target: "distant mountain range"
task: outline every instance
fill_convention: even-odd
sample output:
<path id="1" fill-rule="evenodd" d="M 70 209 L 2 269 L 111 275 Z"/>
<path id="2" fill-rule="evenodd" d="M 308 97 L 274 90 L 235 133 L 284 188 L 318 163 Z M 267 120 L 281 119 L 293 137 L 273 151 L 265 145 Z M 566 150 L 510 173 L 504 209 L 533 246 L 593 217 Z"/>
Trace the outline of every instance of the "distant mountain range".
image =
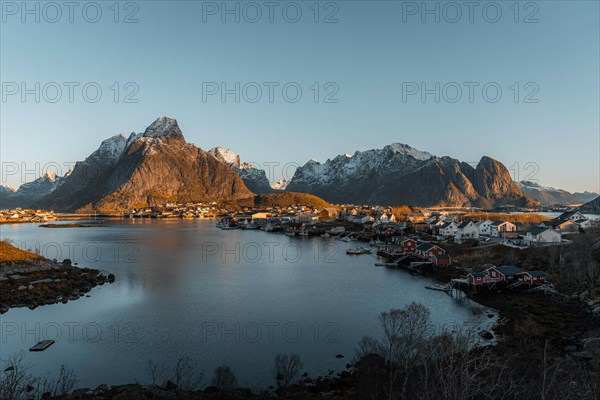
<path id="1" fill-rule="evenodd" d="M 65 177 L 58 176 L 53 172 L 48 172 L 41 177 L 33 181 L 22 184 L 17 191 L 8 186 L 0 185 L 0 209 L 20 207 L 29 207 L 39 201 L 52 192 L 63 183 L 65 179 L 70 173 L 70 170 Z"/>
<path id="2" fill-rule="evenodd" d="M 565 190 L 542 186 L 537 183 L 529 181 L 520 181 L 518 184 L 522 191 L 539 201 L 545 205 L 570 205 L 586 203 L 591 201 L 598 197 L 598 193 L 585 192 L 581 193 L 571 193 Z"/>
<path id="3" fill-rule="evenodd" d="M 5 186 L 0 186 L 0 208 L 29 207 L 51 209 L 59 211 L 90 210 L 118 211 L 172 201 L 180 202 L 214 200 L 231 202 L 235 204 L 262 204 L 266 201 L 275 201 L 277 195 L 286 192 L 286 202 L 303 197 L 290 197 L 295 191 L 318 196 L 331 203 L 433 206 L 472 206 L 486 208 L 502 206 L 533 206 L 541 204 L 563 204 L 580 203 L 598 196 L 594 193 L 574 193 L 543 187 L 531 182 L 513 182 L 507 168 L 498 161 L 486 156 L 475 166 L 450 157 L 438 157 L 404 144 L 395 143 L 383 148 L 341 155 L 322 164 L 312 159 L 298 169 L 291 180 L 281 180 L 271 185 L 264 171 L 241 161 L 239 155 L 228 149 L 216 146 L 207 152 L 193 144 L 187 143 L 175 119 L 161 116 L 142 133 L 133 133 L 128 137 L 117 135 L 103 141 L 97 150 L 80 162 L 64 177 L 48 174 L 21 186 L 17 191 Z M 239 202 L 243 199 L 256 199 L 249 202 Z M 269 195 L 257 199 L 255 195 Z"/>
<path id="4" fill-rule="evenodd" d="M 322 164 L 313 159 L 297 170 L 286 190 L 310 193 L 336 203 L 383 204 L 395 205 L 402 204 L 425 206 L 474 206 L 486 208 L 506 205 L 523 206 L 539 205 L 538 201 L 523 193 L 516 183 L 512 181 L 510 174 L 503 164 L 489 157 L 483 156 L 476 167 L 449 157 L 437 157 L 404 144 L 397 143 L 379 149 L 340 155 Z"/>

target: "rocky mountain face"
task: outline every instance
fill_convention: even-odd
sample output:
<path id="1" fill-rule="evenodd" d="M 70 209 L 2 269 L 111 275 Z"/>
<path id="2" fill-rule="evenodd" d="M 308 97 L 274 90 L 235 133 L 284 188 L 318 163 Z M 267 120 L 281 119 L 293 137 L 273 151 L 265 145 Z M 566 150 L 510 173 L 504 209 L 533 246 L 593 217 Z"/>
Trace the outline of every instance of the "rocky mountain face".
<path id="1" fill-rule="evenodd" d="M 283 178 L 281 179 L 280 179 L 272 185 L 272 188 L 275 190 L 286 190 L 287 187 L 291 181 L 292 180 L 288 179 Z"/>
<path id="2" fill-rule="evenodd" d="M 70 173 L 69 171 L 64 177 L 59 176 L 54 172 L 49 172 L 35 180 L 22 184 L 17 191 L 9 187 L 0 185 L 0 209 L 8 209 L 20 207 L 23 208 L 29 208 L 43 198 L 57 189 L 64 181 Z"/>
<path id="3" fill-rule="evenodd" d="M 253 193 L 260 194 L 265 194 L 274 193 L 275 191 L 270 184 L 265 171 L 256 167 L 249 163 L 241 163 L 239 155 L 228 149 L 221 147 L 215 147 L 207 152 L 231 168 L 238 174 L 245 184 Z"/>
<path id="4" fill-rule="evenodd" d="M 506 205 L 525 206 L 538 204 L 535 200 L 524 194 L 512 180 L 507 168 L 499 162 L 484 156 L 475 168 L 469 164 L 449 157 L 437 157 L 404 144 L 393 144 L 380 149 L 341 155 L 322 164 L 313 159 L 297 170 L 286 190 L 310 193 L 334 203 L 382 204 L 395 205 L 405 204 L 421 206 L 467 206 L 490 207 Z"/>
<path id="5" fill-rule="evenodd" d="M 571 193 L 561 189 L 557 189 L 540 185 L 538 183 L 529 181 L 520 181 L 518 184 L 522 191 L 539 201 L 545 205 L 555 205 L 553 204 L 563 205 L 580 204 L 588 202 L 595 199 L 599 195 L 596 193 L 587 192 L 579 193 Z"/>
<path id="6" fill-rule="evenodd" d="M 102 142 L 99 148 L 83 161 L 76 164 L 72 172 L 59 187 L 37 203 L 37 207 L 58 210 L 92 209 L 107 211 L 117 211 L 146 206 L 167 201 L 183 202 L 208 200 L 239 199 L 254 196 L 233 170 L 203 150 L 192 144 L 186 142 L 176 120 L 168 117 L 161 117 L 148 127 L 144 133 L 137 134 L 133 133 L 127 138 L 121 135 L 117 135 Z"/>

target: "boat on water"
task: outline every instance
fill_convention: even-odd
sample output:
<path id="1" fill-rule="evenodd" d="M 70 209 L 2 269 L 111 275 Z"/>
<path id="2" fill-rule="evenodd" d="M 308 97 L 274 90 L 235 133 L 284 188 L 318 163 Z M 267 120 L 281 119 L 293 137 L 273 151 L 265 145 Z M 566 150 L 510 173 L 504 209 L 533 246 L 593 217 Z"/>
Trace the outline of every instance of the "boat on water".
<path id="1" fill-rule="evenodd" d="M 303 230 L 299 232 L 298 235 L 299 236 L 304 237 L 308 237 L 309 235 L 307 231 Z"/>
<path id="2" fill-rule="evenodd" d="M 341 240 L 345 242 L 351 242 L 352 240 L 351 238 L 347 236 L 347 237 L 342 238 Z"/>
<path id="3" fill-rule="evenodd" d="M 346 250 L 346 254 L 353 255 L 371 254 L 371 249 L 360 247 L 354 247 L 356 248 L 351 248 Z"/>
<path id="4" fill-rule="evenodd" d="M 330 233 L 325 233 L 320 236 L 323 238 L 329 238 L 332 236 L 328 234 Z"/>

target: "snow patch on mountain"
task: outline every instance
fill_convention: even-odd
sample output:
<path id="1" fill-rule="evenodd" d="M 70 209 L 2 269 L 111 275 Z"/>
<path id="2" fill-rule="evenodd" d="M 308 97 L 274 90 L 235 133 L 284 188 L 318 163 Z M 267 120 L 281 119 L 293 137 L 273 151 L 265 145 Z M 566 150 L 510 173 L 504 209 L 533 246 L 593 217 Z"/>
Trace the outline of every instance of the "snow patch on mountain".
<path id="1" fill-rule="evenodd" d="M 271 187 L 275 190 L 286 190 L 286 189 L 288 185 L 291 181 L 292 180 L 288 179 L 282 178 L 284 179 L 279 179 L 278 181 L 271 185 Z"/>
<path id="2" fill-rule="evenodd" d="M 383 170 L 392 166 L 397 167 L 405 164 L 412 165 L 418 161 L 430 159 L 433 155 L 427 152 L 418 150 L 408 145 L 399 143 L 394 143 L 381 149 L 376 149 L 364 151 L 356 151 L 354 155 L 346 154 L 340 155 L 323 163 L 321 163 L 314 159 L 309 160 L 303 167 L 298 169 L 292 180 L 293 183 L 311 183 L 330 184 L 339 181 L 344 181 L 352 177 L 368 176 L 374 171 Z"/>
<path id="3" fill-rule="evenodd" d="M 229 149 L 221 147 L 216 147 L 209 150 L 208 153 L 212 155 L 219 160 L 227 164 L 232 167 L 240 168 L 241 164 L 240 163 L 240 156 L 236 153 Z"/>

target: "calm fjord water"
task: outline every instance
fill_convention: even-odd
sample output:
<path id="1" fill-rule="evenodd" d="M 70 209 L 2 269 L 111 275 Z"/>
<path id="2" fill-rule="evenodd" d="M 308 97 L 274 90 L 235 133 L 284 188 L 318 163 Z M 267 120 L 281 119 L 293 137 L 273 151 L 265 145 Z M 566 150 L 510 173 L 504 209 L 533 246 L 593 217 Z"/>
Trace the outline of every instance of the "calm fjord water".
<path id="1" fill-rule="evenodd" d="M 137 220 L 107 221 L 100 226 L 91 228 L 45 229 L 34 224 L 2 225 L 1 239 L 11 238 L 21 248 L 40 248 L 47 258 L 70 258 L 80 266 L 96 268 L 116 276 L 116 283 L 96 288 L 86 297 L 68 303 L 45 306 L 32 310 L 26 308 L 12 309 L 1 317 L 0 357 L 5 360 L 9 355 L 28 349 L 39 339 L 56 338 L 58 342 L 42 353 L 25 353 L 34 373 L 56 372 L 64 363 L 77 371 L 80 387 L 94 387 L 99 384 L 150 383 L 146 367 L 149 359 L 172 370 L 179 357 L 189 357 L 196 361 L 209 379 L 215 367 L 226 363 L 234 369 L 242 384 L 261 387 L 273 384 L 272 370 L 274 355 L 283 352 L 298 352 L 310 376 L 341 370 L 352 357 L 354 348 L 363 335 L 380 335 L 377 318 L 381 312 L 415 301 L 428 305 L 437 324 L 460 324 L 471 318 L 474 305 L 466 300 L 457 300 L 444 293 L 424 289 L 429 280 L 400 271 L 374 267 L 375 255 L 347 256 L 344 251 L 354 244 L 321 238 L 299 239 L 257 231 L 219 230 L 213 221 L 165 221 Z"/>

